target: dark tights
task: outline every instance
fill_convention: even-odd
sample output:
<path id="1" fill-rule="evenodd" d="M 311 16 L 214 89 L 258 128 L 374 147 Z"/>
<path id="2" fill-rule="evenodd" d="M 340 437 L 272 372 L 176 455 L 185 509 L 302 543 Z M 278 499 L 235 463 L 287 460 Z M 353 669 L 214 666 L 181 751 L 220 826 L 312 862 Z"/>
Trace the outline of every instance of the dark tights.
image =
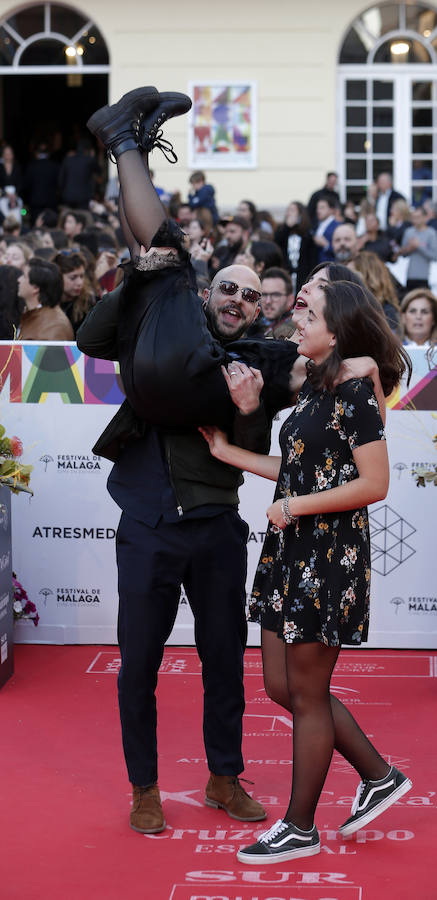
<path id="1" fill-rule="evenodd" d="M 286 644 L 273 632 L 262 629 L 262 652 L 265 689 L 270 698 L 293 714 L 293 771 L 291 800 L 284 819 L 307 831 L 313 826 L 316 806 L 324 784 L 334 749 L 341 753 L 358 772 L 362 780 L 383 778 L 390 768 L 364 734 L 353 717 L 339 700 L 330 693 L 330 681 L 341 647 L 328 647 L 318 642 L 310 643 Z"/>
<path id="2" fill-rule="evenodd" d="M 130 150 L 120 155 L 117 162 L 120 184 L 120 197 L 119 208 L 121 224 L 126 242 L 133 259 L 139 255 L 141 245 L 149 250 L 153 238 L 159 228 L 167 218 L 165 210 L 161 203 L 150 178 L 147 156 L 136 150 Z"/>

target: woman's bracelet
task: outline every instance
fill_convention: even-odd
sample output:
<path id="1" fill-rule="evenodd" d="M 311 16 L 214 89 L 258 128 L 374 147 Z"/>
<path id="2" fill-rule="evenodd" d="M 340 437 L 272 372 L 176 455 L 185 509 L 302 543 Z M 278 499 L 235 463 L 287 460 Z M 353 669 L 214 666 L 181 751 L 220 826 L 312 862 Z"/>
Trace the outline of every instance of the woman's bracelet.
<path id="1" fill-rule="evenodd" d="M 295 524 L 298 520 L 298 516 L 293 515 L 289 510 L 288 497 L 284 497 L 281 506 L 283 517 L 285 521 L 287 526 L 291 524 Z"/>

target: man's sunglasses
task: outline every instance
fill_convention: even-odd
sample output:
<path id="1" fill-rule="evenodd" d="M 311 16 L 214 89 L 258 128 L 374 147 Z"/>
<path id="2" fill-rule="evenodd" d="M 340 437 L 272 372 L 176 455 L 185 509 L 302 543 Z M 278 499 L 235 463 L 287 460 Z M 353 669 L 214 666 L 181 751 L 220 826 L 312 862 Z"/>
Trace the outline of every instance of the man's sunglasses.
<path id="1" fill-rule="evenodd" d="M 247 302 L 252 303 L 260 302 L 261 292 L 248 287 L 239 288 L 241 287 L 236 283 L 231 281 L 221 281 L 218 285 L 219 290 L 224 294 L 228 296 L 233 296 L 240 290 L 242 299 Z"/>

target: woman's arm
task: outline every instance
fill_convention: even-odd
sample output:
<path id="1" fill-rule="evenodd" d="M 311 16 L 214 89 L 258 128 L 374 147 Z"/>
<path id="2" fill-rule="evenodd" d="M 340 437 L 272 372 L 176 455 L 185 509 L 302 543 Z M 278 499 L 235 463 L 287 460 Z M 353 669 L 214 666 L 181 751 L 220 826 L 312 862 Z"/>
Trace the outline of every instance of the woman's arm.
<path id="1" fill-rule="evenodd" d="M 336 380 L 336 384 L 340 384 L 351 379 L 370 377 L 373 382 L 373 388 L 379 407 L 381 417 L 384 425 L 386 420 L 386 405 L 385 398 L 380 379 L 378 366 L 373 358 L 365 356 L 344 359 L 342 363 Z M 299 392 L 307 376 L 306 369 L 307 357 L 299 356 L 291 369 L 290 384 L 291 392 L 295 395 Z"/>
<path id="2" fill-rule="evenodd" d="M 389 467 L 386 441 L 378 440 L 363 445 L 353 450 L 353 456 L 358 472 L 359 477 L 345 484 L 329 489 L 288 499 L 289 513 L 294 516 L 311 515 L 336 512 L 352 509 L 358 509 L 369 504 L 384 499 L 387 494 L 389 483 Z M 281 507 L 282 499 L 272 504 L 267 511 L 267 515 L 271 522 L 281 528 L 286 526 Z"/>
<path id="3" fill-rule="evenodd" d="M 230 465 L 277 482 L 281 462 L 281 458 L 254 453 L 234 445 L 229 444 L 225 433 L 213 426 L 199 427 L 199 430 L 207 442 L 212 455 L 219 460 Z"/>

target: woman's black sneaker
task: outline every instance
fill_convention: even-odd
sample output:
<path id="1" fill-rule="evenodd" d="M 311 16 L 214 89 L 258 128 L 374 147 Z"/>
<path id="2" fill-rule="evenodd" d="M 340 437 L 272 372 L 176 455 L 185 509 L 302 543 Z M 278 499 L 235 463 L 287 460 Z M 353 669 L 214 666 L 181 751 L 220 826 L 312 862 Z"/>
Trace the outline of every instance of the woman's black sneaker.
<path id="1" fill-rule="evenodd" d="M 346 837 L 351 835 L 370 822 L 382 813 L 409 791 L 412 786 L 412 781 L 395 767 L 392 767 L 386 777 L 377 781 L 369 780 L 360 782 L 351 810 L 351 815 L 338 829 L 341 835 Z"/>
<path id="2" fill-rule="evenodd" d="M 309 832 L 299 829 L 291 823 L 279 819 L 269 830 L 260 835 L 257 842 L 237 852 L 237 857 L 240 862 L 248 864 L 271 863 L 273 864 L 297 858 L 316 855 L 320 852 L 320 839 L 315 825 Z"/>

